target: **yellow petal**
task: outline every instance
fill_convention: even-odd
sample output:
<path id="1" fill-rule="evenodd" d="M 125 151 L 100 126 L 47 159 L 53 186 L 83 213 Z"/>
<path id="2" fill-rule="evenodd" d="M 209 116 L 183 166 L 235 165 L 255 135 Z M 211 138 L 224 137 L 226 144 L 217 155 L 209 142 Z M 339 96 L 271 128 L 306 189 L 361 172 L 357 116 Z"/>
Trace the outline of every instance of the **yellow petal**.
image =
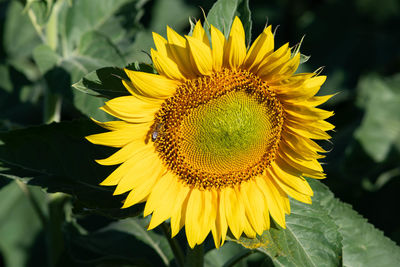
<path id="1" fill-rule="evenodd" d="M 212 48 L 213 68 L 214 71 L 219 71 L 221 68 L 223 63 L 224 51 L 226 40 L 223 34 L 216 28 L 212 25 L 211 26 L 211 32 Z"/>
<path id="2" fill-rule="evenodd" d="M 233 21 L 230 33 L 226 47 L 224 55 L 224 65 L 233 69 L 241 66 L 246 56 L 245 32 L 242 24 L 239 18 L 235 17 L 234 21 Z"/>
<path id="3" fill-rule="evenodd" d="M 290 49 L 288 45 L 288 42 L 273 53 L 265 58 L 260 64 L 260 66 L 256 73 L 259 77 L 265 80 L 267 80 L 263 77 L 267 78 L 274 74 L 277 68 L 286 63 L 290 58 L 291 54 Z"/>
<path id="4" fill-rule="evenodd" d="M 313 196 L 313 191 L 306 180 L 302 177 L 293 172 L 293 167 L 287 165 L 287 163 L 279 159 L 272 163 L 271 165 L 271 169 L 273 169 L 276 176 L 280 181 L 286 184 L 294 189 L 299 192 L 305 195 Z M 302 174 L 299 171 L 298 174 Z"/>
<path id="5" fill-rule="evenodd" d="M 301 119 L 308 120 L 323 120 L 333 116 L 334 113 L 332 111 L 328 111 L 321 109 L 302 105 L 296 104 L 285 104 L 285 112 L 286 112 L 291 115 Z"/>
<path id="6" fill-rule="evenodd" d="M 306 123 L 307 122 L 300 123 L 296 123 L 291 120 L 292 121 L 287 120 L 289 121 L 286 121 L 285 130 L 286 131 L 308 138 L 319 140 L 327 140 L 331 138 L 331 136 L 324 131 L 311 125 Z"/>
<path id="7" fill-rule="evenodd" d="M 298 148 L 298 147 L 302 147 L 306 150 L 313 151 L 320 153 L 326 153 L 327 151 L 323 149 L 316 143 L 308 138 L 295 134 L 291 132 L 286 131 L 282 133 L 282 135 L 283 139 L 293 147 Z"/>
<path id="8" fill-rule="evenodd" d="M 203 209 L 204 199 L 203 201 L 204 196 L 201 191 L 197 189 L 193 189 L 190 194 L 188 202 L 187 207 L 185 222 L 185 230 L 189 245 L 192 249 L 195 246 L 200 238 L 200 232 L 198 228 L 198 223 L 201 217 L 202 209 Z"/>
<path id="9" fill-rule="evenodd" d="M 264 218 L 263 214 L 265 209 L 264 204 L 265 202 L 261 192 L 259 190 L 254 181 L 251 180 L 242 184 L 240 192 L 242 196 L 241 197 L 244 203 L 246 216 L 257 234 L 261 235 L 265 228 Z"/>
<path id="10" fill-rule="evenodd" d="M 181 36 L 169 27 L 167 27 L 168 44 L 167 48 L 169 56 L 177 65 L 182 74 L 188 79 L 192 79 L 197 77 L 197 76 L 191 65 L 190 58 L 190 51 L 187 42 L 185 38 Z"/>
<path id="11" fill-rule="evenodd" d="M 214 227 L 212 227 L 212 232 L 214 239 L 215 246 L 218 248 L 223 245 L 225 240 L 228 227 L 228 226 L 226 218 L 226 210 L 224 200 L 225 202 L 222 191 L 221 192 L 217 197 L 218 197 L 216 210 L 217 214 Z"/>
<path id="12" fill-rule="evenodd" d="M 165 38 L 164 38 L 160 35 L 154 32 L 152 33 L 153 37 L 154 43 L 156 47 L 156 49 L 161 55 L 166 56 L 167 56 L 167 47 L 166 49 L 167 42 Z"/>
<path id="13" fill-rule="evenodd" d="M 198 222 L 199 230 L 198 228 L 199 233 L 199 237 L 197 241 L 197 244 L 202 244 L 205 239 L 209 233 L 212 227 L 212 224 L 214 224 L 216 217 L 216 209 L 214 208 L 215 202 L 213 202 L 213 195 L 211 191 L 207 190 L 203 190 L 202 192 L 203 196 L 203 209 L 201 213 L 200 214 L 200 219 Z"/>
<path id="14" fill-rule="evenodd" d="M 153 149 L 149 149 L 135 155 L 130 159 L 135 161 L 135 163 L 125 174 L 119 182 L 114 192 L 114 195 L 122 194 L 135 188 L 142 188 L 145 183 L 148 187 L 147 193 L 151 192 L 151 188 L 161 174 L 163 168 L 162 163 Z M 143 196 L 138 193 L 139 189 L 138 189 L 134 195 L 130 197 L 128 203 L 131 205 L 138 203 L 138 201 L 141 201 Z M 148 185 L 151 184 L 151 187 Z"/>
<path id="15" fill-rule="evenodd" d="M 128 160 L 134 155 L 141 149 L 145 147 L 144 137 L 144 133 L 142 139 L 143 140 L 135 140 L 129 143 L 113 154 L 109 157 L 105 159 L 96 160 L 97 163 L 103 165 L 113 165 L 120 164 Z"/>
<path id="16" fill-rule="evenodd" d="M 325 175 L 322 170 L 318 170 L 323 168 L 319 165 L 319 167 L 316 165 L 320 164 L 316 161 L 302 161 L 294 159 L 294 158 L 287 154 L 283 155 L 280 153 L 278 153 L 276 161 L 279 158 L 298 171 L 300 171 L 300 175 L 297 176 L 304 176 L 313 178 L 318 179 L 324 179 Z"/>
<path id="17" fill-rule="evenodd" d="M 332 95 L 319 96 L 315 96 L 311 98 L 307 99 L 307 101 L 300 103 L 309 106 L 314 106 L 312 107 L 318 106 L 326 102 L 332 97 L 336 95 L 337 94 L 330 94 Z"/>
<path id="18" fill-rule="evenodd" d="M 201 24 L 201 22 L 202 21 L 198 20 L 193 30 L 192 36 L 198 40 L 202 42 L 207 46 L 210 47 L 208 38 L 206 33 L 204 29 Z"/>
<path id="19" fill-rule="evenodd" d="M 146 205 L 142 216 L 147 216 L 151 213 L 153 213 L 148 229 L 149 230 L 153 229 L 166 220 L 172 216 L 172 211 L 176 204 L 175 201 L 178 194 L 178 185 L 177 177 L 173 174 L 168 172 L 162 177 L 158 180 L 156 184 L 153 188 L 146 202 Z"/>
<path id="20" fill-rule="evenodd" d="M 270 179 L 266 177 L 263 179 L 256 179 L 257 183 L 261 190 L 263 192 L 268 204 L 269 211 L 271 215 L 271 216 L 275 221 L 277 223 L 283 228 L 286 228 L 285 221 L 285 208 L 279 193 L 275 187 L 269 180 Z"/>
<path id="21" fill-rule="evenodd" d="M 190 54 L 191 56 L 191 60 L 193 68 L 197 70 L 197 72 L 201 74 L 202 75 L 207 75 L 211 73 L 212 69 L 213 62 L 212 61 L 211 49 L 206 45 L 202 42 L 197 39 L 193 38 L 195 37 L 185 36 L 188 41 L 191 52 Z"/>
<path id="22" fill-rule="evenodd" d="M 287 194 L 295 199 L 304 203 L 311 204 L 311 197 L 308 195 L 303 194 L 300 192 L 289 186 L 285 183 L 280 180 L 275 173 L 273 169 L 272 168 L 269 172 L 269 174 L 274 180 L 281 189 Z"/>
<path id="23" fill-rule="evenodd" d="M 111 115 L 126 121 L 135 123 L 142 122 L 148 122 L 152 120 L 155 114 L 161 106 L 162 102 L 160 101 L 156 102 L 154 101 L 150 102 L 144 101 L 134 96 L 125 96 L 119 97 L 109 100 L 104 104 L 106 105 L 100 108 L 105 111 Z"/>
<path id="24" fill-rule="evenodd" d="M 123 121 L 116 121 L 100 122 L 96 120 L 93 118 L 90 119 L 100 126 L 106 129 L 111 130 L 119 130 L 128 127 L 133 124 Z"/>
<path id="25" fill-rule="evenodd" d="M 300 53 L 297 53 L 294 57 L 285 63 L 275 69 L 268 74 L 264 75 L 262 78 L 270 82 L 277 80 L 287 79 L 288 78 L 292 76 L 297 69 L 300 63 Z"/>
<path id="26" fill-rule="evenodd" d="M 273 52 L 274 46 L 274 38 L 271 30 L 271 26 L 266 27 L 263 32 L 260 34 L 254 42 L 247 53 L 246 57 L 243 64 L 245 69 L 252 71 L 256 71 L 259 67 L 259 65 L 265 57 L 269 55 Z"/>
<path id="27" fill-rule="evenodd" d="M 174 209 L 171 218 L 171 237 L 174 237 L 180 230 L 183 227 L 184 223 L 184 219 L 181 219 L 186 217 L 185 213 L 188 200 L 189 192 L 189 187 L 181 183 L 177 183 L 178 188 L 178 192 Z"/>
<path id="28" fill-rule="evenodd" d="M 306 80 L 302 83 L 299 83 L 297 87 L 284 86 L 274 87 L 275 90 L 281 99 L 288 102 L 292 102 L 297 103 L 309 99 L 315 95 L 319 91 L 321 86 L 326 80 L 326 76 L 316 76 L 318 77 L 313 77 Z"/>
<path id="29" fill-rule="evenodd" d="M 151 124 L 149 123 L 145 123 L 141 124 L 131 124 L 119 130 L 90 135 L 86 137 L 87 140 L 94 144 L 109 146 L 116 147 L 120 147 L 124 146 L 134 140 L 141 139 L 148 130 Z"/>
<path id="30" fill-rule="evenodd" d="M 227 187 L 221 191 L 224 199 L 226 219 L 227 219 L 228 225 L 232 233 L 238 240 L 243 231 L 243 224 L 242 217 L 245 216 L 244 207 L 243 203 L 241 202 L 237 193 L 233 188 Z"/>
<path id="31" fill-rule="evenodd" d="M 156 69 L 158 73 L 165 76 L 170 79 L 176 80 L 183 81 L 186 79 L 178 67 L 177 63 L 168 57 L 152 49 L 151 50 L 151 54 L 152 60 Z"/>
<path id="32" fill-rule="evenodd" d="M 146 96 L 158 99 L 163 99 L 167 98 L 171 96 L 175 93 L 176 89 L 181 83 L 175 80 L 172 80 L 160 75 L 142 72 L 125 69 L 125 71 L 135 88 L 142 94 Z"/>

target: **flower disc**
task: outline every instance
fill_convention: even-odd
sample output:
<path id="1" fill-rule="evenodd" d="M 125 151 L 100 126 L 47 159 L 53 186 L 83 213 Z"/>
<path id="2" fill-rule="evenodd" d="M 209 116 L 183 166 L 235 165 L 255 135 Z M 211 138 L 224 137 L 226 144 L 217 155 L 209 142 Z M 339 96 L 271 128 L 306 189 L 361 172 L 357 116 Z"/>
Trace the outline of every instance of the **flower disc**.
<path id="1" fill-rule="evenodd" d="M 252 177 L 261 174 L 274 156 L 276 146 L 279 139 L 283 120 L 281 107 L 279 103 L 269 90 L 267 85 L 254 75 L 245 71 L 223 69 L 223 71 L 182 84 L 177 90 L 176 94 L 165 102 L 157 114 L 155 122 L 149 135 L 158 134 L 155 140 L 155 146 L 168 167 L 179 176 L 179 178 L 187 184 L 202 188 L 218 188 L 235 185 Z"/>

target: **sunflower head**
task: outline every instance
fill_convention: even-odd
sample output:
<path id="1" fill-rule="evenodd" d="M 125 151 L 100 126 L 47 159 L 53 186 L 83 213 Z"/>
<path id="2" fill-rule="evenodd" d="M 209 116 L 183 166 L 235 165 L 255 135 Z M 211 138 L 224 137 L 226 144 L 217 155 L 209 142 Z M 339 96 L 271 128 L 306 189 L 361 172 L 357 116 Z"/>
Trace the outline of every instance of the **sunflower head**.
<path id="1" fill-rule="evenodd" d="M 236 239 L 243 234 L 254 237 L 270 227 L 270 216 L 279 225 L 285 229 L 285 215 L 290 213 L 289 197 L 310 204 L 313 193 L 304 176 L 320 179 L 325 177 L 319 161 L 325 151 L 312 139 L 325 140 L 331 137 L 325 132 L 335 128 L 325 120 L 334 113 L 316 108 L 332 96 L 315 96 L 326 78 L 315 73 L 295 73 L 300 63 L 300 53 L 292 52 L 288 43 L 275 50 L 271 27 L 265 28 L 248 50 L 245 44 L 245 34 L 241 21 L 236 17 L 232 25 L 228 39 L 211 24 L 209 38 L 199 21 L 196 25 L 191 36 L 183 37 L 167 27 L 167 40 L 153 32 L 156 50 L 151 49 L 151 56 L 158 75 L 125 69 L 130 80 L 121 80 L 131 95 L 116 98 L 109 101 L 101 109 L 121 120 L 102 123 L 96 122 L 110 131 L 86 137 L 92 143 L 121 148 L 116 153 L 97 162 L 104 165 L 120 165 L 100 184 L 116 187 L 114 194 L 128 193 L 123 208 L 146 201 L 144 216 L 151 215 L 150 230 L 169 218 L 173 237 L 184 226 L 190 247 L 202 243 L 209 233 L 213 235 L 216 247 L 223 243 L 229 230 Z"/>

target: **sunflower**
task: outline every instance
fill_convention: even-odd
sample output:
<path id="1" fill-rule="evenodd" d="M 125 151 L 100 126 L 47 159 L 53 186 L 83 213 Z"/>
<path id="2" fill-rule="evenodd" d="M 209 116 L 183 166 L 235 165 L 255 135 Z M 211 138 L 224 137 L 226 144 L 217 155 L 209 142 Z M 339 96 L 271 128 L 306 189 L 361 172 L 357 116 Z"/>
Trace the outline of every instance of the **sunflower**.
<path id="1" fill-rule="evenodd" d="M 323 157 L 324 150 L 312 139 L 325 140 L 330 138 L 326 131 L 334 129 L 333 125 L 324 121 L 334 113 L 316 108 L 332 96 L 315 96 L 327 77 L 313 73 L 295 73 L 300 63 L 300 53 L 294 51 L 286 44 L 275 50 L 271 26 L 265 28 L 248 50 L 246 46 L 244 29 L 240 19 L 235 17 L 227 40 L 217 28 L 209 26 L 211 41 L 199 21 L 195 26 L 192 35 L 183 37 L 167 26 L 167 40 L 153 32 L 153 37 L 156 49 L 151 49 L 151 57 L 157 74 L 124 69 L 130 80 L 121 80 L 131 95 L 114 98 L 106 102 L 102 110 L 121 120 L 96 123 L 111 131 L 87 136 L 91 143 L 120 148 L 116 153 L 105 159 L 97 160 L 102 165 L 120 165 L 100 184 L 106 186 L 116 186 L 114 195 L 128 193 L 122 209 L 145 201 L 144 217 L 151 214 L 149 231 L 170 218 L 172 238 L 184 227 L 188 242 L 191 247 L 202 243 L 211 231 L 216 248 L 224 243 L 228 230 L 237 240 L 243 234 L 251 238 L 261 234 L 270 227 L 270 216 L 279 225 L 285 229 L 285 215 L 290 213 L 289 196 L 304 203 L 311 203 L 312 190 L 303 176 L 319 179 L 326 177 L 318 160 Z"/>

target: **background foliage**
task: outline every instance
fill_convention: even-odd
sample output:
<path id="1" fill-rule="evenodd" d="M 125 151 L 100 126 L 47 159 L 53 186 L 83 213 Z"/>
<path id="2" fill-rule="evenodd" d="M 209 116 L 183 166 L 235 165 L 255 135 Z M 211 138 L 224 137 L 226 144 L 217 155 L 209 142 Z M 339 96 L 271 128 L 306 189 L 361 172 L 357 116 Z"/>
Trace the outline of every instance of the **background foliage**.
<path id="1" fill-rule="evenodd" d="M 82 136 L 102 131 L 86 118 L 112 119 L 98 109 L 105 100 L 126 93 L 113 74 L 123 75 L 117 67 L 150 68 L 138 62 L 151 63 L 147 53 L 152 45 L 151 31 L 165 34 L 167 24 L 183 34 L 190 31 L 189 17 L 202 18 L 201 7 L 207 12 L 213 7 L 214 1 L 155 0 L 38 0 L 14 1 L 0 0 L 0 266 L 145 266 L 176 265 L 183 260 L 176 257 L 163 233 L 167 228 L 163 227 L 150 232 L 144 230 L 148 219 L 134 216 L 140 213 L 141 206 L 119 210 L 121 198 L 112 197 L 110 189 L 96 186 L 113 168 L 98 167 L 92 160 L 109 154 L 114 150 L 89 144 Z M 329 77 L 320 94 L 339 92 L 324 108 L 335 110 L 336 114 L 330 121 L 337 126 L 332 142 L 324 145 L 330 150 L 324 167 L 329 177 L 323 181 L 337 198 L 322 183 L 309 181 L 316 192 L 312 206 L 292 201 L 292 213 L 288 218 L 288 230 L 275 227 L 255 240 L 242 239 L 237 242 L 229 242 L 218 251 L 206 240 L 204 266 L 319 266 L 395 266 L 400 264 L 400 249 L 367 221 L 373 224 L 399 245 L 400 241 L 400 225 L 397 219 L 398 192 L 400 188 L 400 55 L 399 49 L 400 3 L 395 0 L 358 0 L 354 1 L 336 0 L 280 0 L 260 1 L 220 0 L 209 14 L 209 21 L 223 29 L 228 28 L 235 13 L 240 16 L 246 27 L 248 41 L 260 33 L 267 22 L 275 26 L 280 25 L 276 35 L 278 45 L 288 41 L 294 46 L 306 34 L 301 51 L 312 58 L 301 66 L 301 71 L 311 71 L 326 65 L 324 73 Z M 197 266 L 200 252 L 187 250 L 184 264 Z M 185 238 L 181 233 L 176 241 L 185 247 Z M 351 204 L 353 208 L 337 199 Z"/>

